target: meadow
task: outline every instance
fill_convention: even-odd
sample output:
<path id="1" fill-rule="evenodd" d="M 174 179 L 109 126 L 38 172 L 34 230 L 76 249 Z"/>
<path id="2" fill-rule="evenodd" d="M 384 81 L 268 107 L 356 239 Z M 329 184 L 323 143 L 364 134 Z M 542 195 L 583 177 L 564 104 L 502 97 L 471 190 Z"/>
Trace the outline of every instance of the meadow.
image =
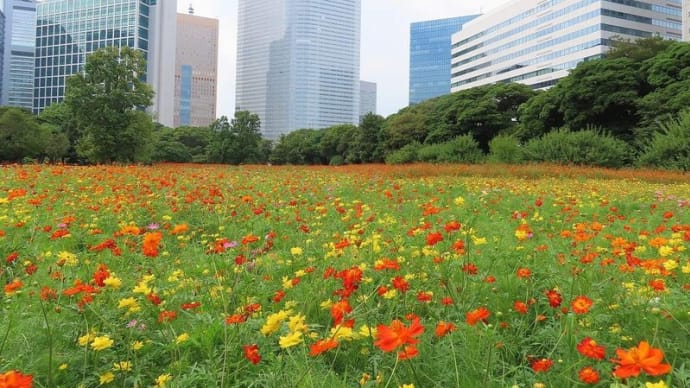
<path id="1" fill-rule="evenodd" d="M 77 167 L 40 165 L 0 166 L 0 365 L 0 387 L 480 387 L 690 387 L 690 180 L 687 174 L 638 170 L 611 170 L 548 166 L 385 166 L 311 167 L 166 165 Z"/>

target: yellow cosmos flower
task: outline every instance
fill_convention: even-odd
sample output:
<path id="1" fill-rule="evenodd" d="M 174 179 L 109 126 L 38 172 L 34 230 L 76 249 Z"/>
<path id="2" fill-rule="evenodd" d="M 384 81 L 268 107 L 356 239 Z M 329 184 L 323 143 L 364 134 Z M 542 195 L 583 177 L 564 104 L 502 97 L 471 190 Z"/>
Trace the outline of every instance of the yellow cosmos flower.
<path id="1" fill-rule="evenodd" d="M 356 335 L 351 328 L 342 326 L 339 326 L 331 328 L 329 336 L 337 340 L 346 340 L 350 341 L 354 339 Z"/>
<path id="2" fill-rule="evenodd" d="M 172 380 L 172 376 L 169 374 L 163 374 L 159 376 L 158 376 L 155 381 L 155 387 L 160 388 L 164 388 L 168 382 Z"/>
<path id="3" fill-rule="evenodd" d="M 89 333 L 88 333 L 78 338 L 78 342 L 80 346 L 87 346 L 96 336 L 97 335 L 93 332 Z"/>
<path id="4" fill-rule="evenodd" d="M 677 262 L 674 260 L 668 260 L 663 263 L 664 268 L 668 271 L 672 271 L 678 268 L 678 262 Z"/>
<path id="5" fill-rule="evenodd" d="M 370 327 L 366 325 L 362 325 L 359 329 L 358 331 L 358 335 L 362 337 L 373 337 L 376 335 L 377 331 L 375 327 Z"/>
<path id="6" fill-rule="evenodd" d="M 115 377 L 115 375 L 111 372 L 110 371 L 100 375 L 99 380 L 100 384 L 98 385 L 104 385 L 109 383 L 113 381 Z"/>
<path id="7" fill-rule="evenodd" d="M 182 333 L 176 337 L 175 343 L 178 344 L 180 344 L 187 341 L 190 337 L 188 333 Z"/>
<path id="8" fill-rule="evenodd" d="M 131 313 L 136 312 L 141 310 L 141 307 L 139 305 L 137 300 L 133 297 L 128 297 L 130 298 L 125 298 L 120 300 L 118 303 L 118 308 L 122 309 L 124 308 L 128 309 L 128 312 Z"/>
<path id="9" fill-rule="evenodd" d="M 299 256 L 303 254 L 303 252 L 302 248 L 298 247 L 292 247 L 290 250 L 291 254 L 295 256 Z"/>
<path id="10" fill-rule="evenodd" d="M 648 382 L 645 383 L 645 388 L 669 388 L 663 380 L 660 380 L 660 381 L 656 383 Z"/>
<path id="11" fill-rule="evenodd" d="M 63 370 L 67 370 L 68 368 L 68 364 L 66 363 L 61 363 L 63 364 L 59 365 L 58 370 L 63 371 Z"/>
<path id="12" fill-rule="evenodd" d="M 398 387 L 400 388 L 415 388 L 415 385 L 413 384 L 403 384 Z"/>
<path id="13" fill-rule="evenodd" d="M 669 255 L 673 254 L 674 250 L 672 247 L 664 245 L 664 246 L 659 247 L 658 252 L 660 256 L 664 257 L 671 256 Z"/>
<path id="14" fill-rule="evenodd" d="M 682 267 L 682 272 L 685 274 L 690 274 L 690 263 L 688 263 L 688 264 Z"/>
<path id="15" fill-rule="evenodd" d="M 459 196 L 454 199 L 455 206 L 463 206 L 465 203 L 465 201 L 463 197 Z"/>
<path id="16" fill-rule="evenodd" d="M 279 337 L 279 344 L 281 348 L 286 348 L 294 346 L 299 344 L 303 342 L 302 333 L 300 332 L 295 332 L 293 333 L 286 335 L 288 336 L 283 336 Z"/>
<path id="17" fill-rule="evenodd" d="M 99 336 L 94 338 L 90 345 L 91 348 L 97 351 L 99 351 L 107 349 L 111 347 L 114 343 L 114 341 L 107 336 Z"/>
<path id="18" fill-rule="evenodd" d="M 308 327 L 305 323 L 305 316 L 300 314 L 299 314 L 289 318 L 288 325 L 288 327 L 291 332 L 295 332 L 299 331 L 307 333 L 306 332 L 308 331 Z"/>
<path id="19" fill-rule="evenodd" d="M 113 370 L 118 371 L 122 371 L 124 372 L 133 370 L 132 369 L 132 362 L 128 361 L 119 361 L 121 362 L 114 363 L 113 366 Z"/>
<path id="20" fill-rule="evenodd" d="M 280 311 L 280 312 L 272 314 L 268 316 L 265 323 L 260 330 L 262 334 L 266 335 L 266 336 L 271 334 L 277 331 L 284 320 L 288 318 L 288 314 L 284 311 Z"/>
<path id="21" fill-rule="evenodd" d="M 67 251 L 60 251 L 58 254 L 58 260 L 64 262 L 65 265 L 71 266 L 75 266 L 78 264 L 78 260 L 75 254 L 72 253 Z"/>
<path id="22" fill-rule="evenodd" d="M 103 281 L 107 288 L 118 289 L 120 288 L 122 283 L 121 279 L 120 279 L 116 277 L 111 274 L 111 276 L 110 276 Z"/>

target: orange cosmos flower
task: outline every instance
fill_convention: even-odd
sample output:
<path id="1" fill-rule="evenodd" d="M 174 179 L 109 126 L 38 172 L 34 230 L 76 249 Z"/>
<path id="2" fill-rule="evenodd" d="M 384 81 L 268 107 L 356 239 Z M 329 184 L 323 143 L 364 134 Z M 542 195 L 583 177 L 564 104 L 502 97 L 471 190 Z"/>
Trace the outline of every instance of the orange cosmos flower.
<path id="1" fill-rule="evenodd" d="M 185 223 L 181 224 L 175 225 L 173 229 L 170 233 L 173 235 L 183 234 L 184 233 L 188 231 L 189 229 L 188 225 Z"/>
<path id="2" fill-rule="evenodd" d="M 406 360 L 415 357 L 419 354 L 419 352 L 416 346 L 412 345 L 406 345 L 402 351 L 398 352 L 397 356 L 399 360 Z"/>
<path id="3" fill-rule="evenodd" d="M 562 298 L 561 294 L 557 291 L 552 289 L 546 292 L 546 295 L 549 301 L 550 306 L 554 308 L 556 308 L 560 306 L 562 302 Z"/>
<path id="4" fill-rule="evenodd" d="M 450 332 L 456 330 L 456 326 L 452 323 L 443 321 L 440 321 L 437 325 L 435 331 L 435 336 L 440 338 L 446 335 Z"/>
<path id="5" fill-rule="evenodd" d="M 522 315 L 526 314 L 528 310 L 528 308 L 527 304 L 521 301 L 515 301 L 513 307 L 515 311 Z"/>
<path id="6" fill-rule="evenodd" d="M 532 361 L 531 366 L 534 372 L 539 373 L 544 373 L 548 371 L 551 367 L 553 365 L 553 361 L 549 359 L 545 358 L 541 358 L 543 359 L 539 359 Z"/>
<path id="7" fill-rule="evenodd" d="M 602 346 L 597 344 L 597 342 L 589 337 L 585 337 L 576 347 L 578 352 L 584 356 L 592 359 L 603 360 L 605 357 L 606 349 Z"/>
<path id="8" fill-rule="evenodd" d="M 663 350 L 656 348 L 652 348 L 647 341 L 641 341 L 638 346 L 626 350 L 617 348 L 616 353 L 618 358 L 611 361 L 618 364 L 613 372 L 615 376 L 622 379 L 632 377 L 637 377 L 643 371 L 652 376 L 662 375 L 670 372 L 672 367 L 668 364 L 662 364 L 663 358 Z"/>
<path id="9" fill-rule="evenodd" d="M 526 268 L 519 268 L 517 271 L 517 277 L 525 279 L 527 279 L 531 277 L 531 273 L 530 269 Z"/>
<path id="10" fill-rule="evenodd" d="M 447 233 L 451 233 L 450 232 L 459 230 L 462 226 L 458 221 L 454 220 L 445 224 L 444 228 Z"/>
<path id="11" fill-rule="evenodd" d="M 571 306 L 573 311 L 577 314 L 583 314 L 587 313 L 593 304 L 592 300 L 585 296 L 579 296 L 574 300 L 572 301 Z"/>
<path id="12" fill-rule="evenodd" d="M 247 318 L 247 316 L 243 314 L 234 314 L 230 316 L 229 316 L 225 319 L 225 323 L 229 325 L 232 324 L 238 324 L 246 322 Z"/>
<path id="13" fill-rule="evenodd" d="M 23 284 L 20 280 L 16 279 L 10 283 L 5 285 L 4 287 L 4 291 L 6 295 L 12 295 L 18 291 L 23 285 Z"/>
<path id="14" fill-rule="evenodd" d="M 407 327 L 399 320 L 393 320 L 389 326 L 383 325 L 378 325 L 377 328 L 376 338 L 374 345 L 378 347 L 385 352 L 390 352 L 403 345 L 415 345 L 418 341 L 415 337 L 421 336 L 425 329 L 423 325 L 421 325 L 419 317 L 415 317 L 412 321 L 409 327 Z"/>
<path id="15" fill-rule="evenodd" d="M 591 367 L 592 366 L 587 366 L 579 371 L 578 376 L 580 380 L 584 383 L 589 384 L 597 384 L 600 380 L 600 376 L 597 370 Z"/>
<path id="16" fill-rule="evenodd" d="M 244 236 L 241 242 L 244 245 L 255 242 L 259 240 L 259 237 L 255 236 L 251 234 L 247 234 L 249 235 Z"/>
<path id="17" fill-rule="evenodd" d="M 248 360 L 253 364 L 257 364 L 261 361 L 261 357 L 259 353 L 258 345 L 254 344 L 251 345 L 243 345 L 243 349 L 244 357 Z"/>
<path id="18" fill-rule="evenodd" d="M 442 234 L 439 232 L 430 232 L 426 237 L 426 245 L 431 246 L 435 245 L 440 242 L 444 240 Z"/>
<path id="19" fill-rule="evenodd" d="M 466 313 L 466 321 L 469 325 L 474 326 L 480 321 L 486 322 L 490 314 L 489 310 L 484 307 L 479 308 Z"/>
<path id="20" fill-rule="evenodd" d="M 158 250 L 162 237 L 162 233 L 158 232 L 151 233 L 146 233 L 144 237 L 144 241 L 143 243 L 142 250 L 145 256 L 150 257 L 154 257 L 158 256 Z"/>
<path id="21" fill-rule="evenodd" d="M 18 371 L 8 371 L 10 372 L 0 373 L 0 388 L 31 388 L 33 385 L 33 375 L 25 375 Z"/>
<path id="22" fill-rule="evenodd" d="M 324 352 L 325 352 L 338 346 L 338 341 L 334 339 L 331 338 L 323 340 L 320 340 L 310 345 L 310 351 L 309 356 L 317 356 Z"/>

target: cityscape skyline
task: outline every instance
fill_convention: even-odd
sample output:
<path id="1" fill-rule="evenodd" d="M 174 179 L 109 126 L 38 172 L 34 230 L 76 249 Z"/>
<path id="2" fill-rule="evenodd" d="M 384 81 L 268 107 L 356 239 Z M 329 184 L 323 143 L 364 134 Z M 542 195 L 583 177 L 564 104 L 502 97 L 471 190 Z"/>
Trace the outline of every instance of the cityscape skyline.
<path id="1" fill-rule="evenodd" d="M 378 0 L 362 2 L 360 69 L 360 79 L 377 83 L 377 113 L 385 117 L 408 105 L 409 57 L 409 29 L 412 22 L 461 16 L 485 12 L 510 0 L 486 0 L 478 2 L 459 2 L 455 0 Z M 219 18 L 219 63 L 217 116 L 233 117 L 235 108 L 235 76 L 236 50 L 237 0 L 222 0 L 187 1 L 179 0 L 177 12 L 186 13 L 191 3 L 196 15 Z"/>

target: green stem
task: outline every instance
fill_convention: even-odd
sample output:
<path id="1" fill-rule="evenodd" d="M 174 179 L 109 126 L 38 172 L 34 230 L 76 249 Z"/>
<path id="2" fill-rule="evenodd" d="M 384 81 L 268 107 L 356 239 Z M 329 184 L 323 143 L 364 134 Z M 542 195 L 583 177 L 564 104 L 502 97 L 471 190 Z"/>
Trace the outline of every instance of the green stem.
<path id="1" fill-rule="evenodd" d="M 394 365 L 393 369 L 391 372 L 391 374 L 384 388 L 387 388 L 390 384 L 391 383 L 399 362 L 399 356 L 398 358 L 396 354 L 396 361 Z"/>
<path id="2" fill-rule="evenodd" d="M 48 345 L 49 349 L 48 356 L 48 386 L 54 386 L 53 381 L 53 338 L 51 329 L 45 306 L 41 300 L 39 300 L 40 305 L 46 327 L 48 338 Z"/>

